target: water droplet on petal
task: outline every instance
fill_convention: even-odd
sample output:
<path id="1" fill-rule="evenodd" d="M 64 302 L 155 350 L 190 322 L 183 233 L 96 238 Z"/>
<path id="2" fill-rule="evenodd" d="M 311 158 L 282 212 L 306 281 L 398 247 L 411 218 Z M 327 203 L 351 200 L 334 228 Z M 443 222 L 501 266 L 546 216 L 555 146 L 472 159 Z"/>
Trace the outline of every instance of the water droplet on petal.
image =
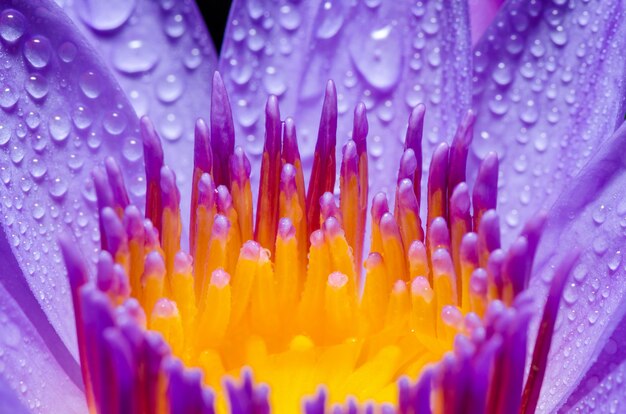
<path id="1" fill-rule="evenodd" d="M 373 88 L 383 91 L 389 91 L 396 85 L 399 79 L 402 68 L 401 61 L 401 40 L 398 31 L 390 24 L 372 31 L 367 37 L 361 35 L 351 40 L 349 50 L 351 56 L 357 70 Z"/>
<path id="2" fill-rule="evenodd" d="M 122 151 L 123 155 L 128 161 L 132 162 L 136 161 L 140 159 L 143 153 L 143 149 L 142 144 L 139 140 L 133 137 L 129 137 L 131 138 L 126 139 L 123 146 Z"/>
<path id="3" fill-rule="evenodd" d="M 14 107 L 17 102 L 19 98 L 19 95 L 13 87 L 9 85 L 5 85 L 0 88 L 0 105 L 3 109 L 8 110 Z"/>
<path id="4" fill-rule="evenodd" d="M 53 179 L 51 184 L 49 188 L 49 192 L 51 196 L 57 199 L 61 199 L 66 194 L 68 190 L 68 186 L 65 180 L 59 177 Z"/>
<path id="5" fill-rule="evenodd" d="M 99 75 L 96 74 L 92 71 L 87 71 L 82 74 L 79 79 L 79 85 L 84 94 L 89 98 L 95 99 L 99 96 L 102 90 L 102 83 Z"/>
<path id="6" fill-rule="evenodd" d="M 131 74 L 136 74 L 146 72 L 150 70 L 156 65 L 159 60 L 159 51 L 150 42 L 146 42 L 142 40 L 132 40 L 114 49 L 112 58 L 112 62 L 116 69 L 124 73 Z"/>
<path id="7" fill-rule="evenodd" d="M 46 67 L 51 57 L 52 52 L 49 40 L 45 37 L 37 34 L 25 42 L 23 52 L 25 59 L 35 68 L 40 69 Z"/>
<path id="8" fill-rule="evenodd" d="M 30 163 L 29 170 L 30 173 L 33 178 L 38 179 L 44 176 L 47 171 L 47 166 L 46 168 L 45 162 L 43 162 L 37 158 L 33 158 Z"/>
<path id="9" fill-rule="evenodd" d="M 23 14 L 16 10 L 12 9 L 8 9 L 3 11 L 0 17 L 0 37 L 8 43 L 16 43 L 22 36 L 26 29 L 27 22 Z"/>
<path id="10" fill-rule="evenodd" d="M 184 89 L 184 85 L 183 78 L 174 74 L 168 74 L 159 80 L 156 86 L 156 90 L 158 98 L 162 101 L 166 103 L 170 103 L 174 102 L 179 99 L 182 94 Z"/>
<path id="11" fill-rule="evenodd" d="M 0 124 L 0 146 L 2 146 L 8 143 L 11 137 L 11 131 L 9 127 Z"/>
<path id="12" fill-rule="evenodd" d="M 84 22 L 93 29 L 99 31 L 108 31 L 116 29 L 122 25 L 128 20 L 136 6 L 136 0 L 110 0 L 106 1 L 76 0 L 76 8 L 79 15 Z"/>
<path id="13" fill-rule="evenodd" d="M 170 16 L 166 19 L 164 29 L 167 35 L 173 38 L 177 38 L 181 37 L 184 33 L 186 29 L 184 18 L 182 14 L 175 14 Z"/>
<path id="14" fill-rule="evenodd" d="M 329 39 L 335 36 L 339 31 L 343 25 L 344 19 L 344 11 L 341 5 L 341 1 L 330 1 L 326 0 L 322 5 L 318 13 L 316 24 L 312 27 L 317 27 L 316 36 L 321 39 Z"/>
<path id="15" fill-rule="evenodd" d="M 300 15 L 297 10 L 289 5 L 283 5 L 280 9 L 279 21 L 282 27 L 287 30 L 291 31 L 296 30 L 300 26 L 301 20 Z"/>
<path id="16" fill-rule="evenodd" d="M 42 75 L 36 73 L 29 75 L 24 85 L 26 91 L 32 98 L 37 100 L 42 99 L 47 95 L 49 88 L 47 79 Z"/>
<path id="17" fill-rule="evenodd" d="M 127 124 L 127 120 L 126 116 L 122 113 L 115 112 L 111 112 L 105 116 L 103 121 L 103 125 L 107 132 L 108 132 L 112 135 L 118 135 L 122 133 L 125 129 Z"/>
<path id="18" fill-rule="evenodd" d="M 77 47 L 71 41 L 67 41 L 62 43 L 59 47 L 58 52 L 59 56 L 63 62 L 68 63 L 72 62 L 76 56 L 77 52 Z"/>
<path id="19" fill-rule="evenodd" d="M 182 124 L 175 114 L 170 113 L 163 117 L 160 123 L 160 130 L 164 138 L 170 141 L 176 141 L 181 137 L 183 130 Z"/>
<path id="20" fill-rule="evenodd" d="M 83 130 L 88 128 L 91 126 L 93 117 L 90 108 L 80 105 L 73 110 L 72 115 L 72 119 L 74 124 L 78 129 Z"/>
<path id="21" fill-rule="evenodd" d="M 71 129 L 71 125 L 70 121 L 67 116 L 61 115 L 55 115 L 50 118 L 49 123 L 49 131 L 51 136 L 55 141 L 60 142 L 64 141 L 69 135 Z"/>

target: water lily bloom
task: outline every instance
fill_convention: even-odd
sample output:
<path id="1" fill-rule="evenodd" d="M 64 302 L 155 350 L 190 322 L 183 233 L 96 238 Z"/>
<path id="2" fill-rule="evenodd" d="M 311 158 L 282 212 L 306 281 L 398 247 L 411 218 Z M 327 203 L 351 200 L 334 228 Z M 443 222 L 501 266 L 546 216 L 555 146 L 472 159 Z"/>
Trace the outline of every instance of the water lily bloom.
<path id="1" fill-rule="evenodd" d="M 379 410 L 405 412 L 526 412 L 564 409 L 618 411 L 622 408 L 621 351 L 623 213 L 623 129 L 617 129 L 624 112 L 623 12 L 621 3 L 506 2 L 471 54 L 468 10 L 465 2 L 310 2 L 292 3 L 234 2 L 220 60 L 221 75 L 212 76 L 216 60 L 193 5 L 186 2 L 115 2 L 111 8 L 81 1 L 51 2 L 2 4 L 0 30 L 3 63 L 0 118 L 2 237 L 0 406 L 4 411 L 195 412 L 266 412 Z M 61 242 L 63 258 L 55 240 L 62 231 L 71 234 Z"/>

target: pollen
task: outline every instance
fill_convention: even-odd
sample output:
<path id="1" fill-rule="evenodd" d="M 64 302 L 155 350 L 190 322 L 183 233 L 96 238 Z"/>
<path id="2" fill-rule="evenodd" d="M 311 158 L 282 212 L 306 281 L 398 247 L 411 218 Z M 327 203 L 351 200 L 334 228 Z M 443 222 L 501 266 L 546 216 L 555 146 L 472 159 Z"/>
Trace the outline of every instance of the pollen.
<path id="1" fill-rule="evenodd" d="M 508 251 L 502 249 L 496 211 L 498 162 L 496 154 L 486 156 L 472 185 L 466 182 L 466 161 L 473 131 L 474 113 L 467 112 L 450 144 L 438 145 L 427 169 L 426 194 L 422 194 L 422 137 L 425 109 L 421 104 L 410 113 L 403 154 L 398 154 L 397 184 L 391 200 L 386 194 L 368 194 L 367 119 L 364 104 L 355 107 L 352 137 L 343 144 L 339 169 L 336 162 L 337 130 L 337 94 L 332 80 L 327 84 L 313 162 L 307 177 L 298 149 L 295 120 L 281 118 L 277 98 L 269 97 L 266 108 L 266 130 L 256 208 L 253 204 L 250 162 L 242 148 L 236 146 L 229 100 L 218 73 L 214 76 L 210 123 L 196 121 L 190 212 L 181 212 L 175 173 L 164 164 L 160 140 L 149 118 L 141 119 L 147 186 L 144 215 L 130 203 L 119 167 L 112 158 L 93 172 L 98 201 L 102 249 L 97 262 L 95 282 L 90 282 L 87 267 L 70 242 L 62 242 L 73 294 L 82 368 L 91 412 L 181 413 L 185 412 L 290 413 L 302 410 L 309 413 L 350 412 L 360 406 L 383 412 L 448 412 L 450 407 L 470 407 L 470 412 L 514 412 L 521 403 L 530 303 L 525 295 L 542 221 L 531 222 Z M 184 232 L 182 214 L 189 214 L 189 228 Z"/>

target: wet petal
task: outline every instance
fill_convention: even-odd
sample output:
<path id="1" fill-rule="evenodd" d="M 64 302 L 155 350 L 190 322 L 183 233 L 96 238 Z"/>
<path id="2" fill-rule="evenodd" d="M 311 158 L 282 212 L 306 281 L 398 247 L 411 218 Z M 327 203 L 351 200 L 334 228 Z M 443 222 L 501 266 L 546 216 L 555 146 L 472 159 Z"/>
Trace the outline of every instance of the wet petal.
<path id="1" fill-rule="evenodd" d="M 535 297 L 545 297 L 554 266 L 564 255 L 576 246 L 581 248 L 582 254 L 565 289 L 554 336 L 545 379 L 539 403 L 542 412 L 551 412 L 565 402 L 568 396 L 584 377 L 588 369 L 599 354 L 626 310 L 626 286 L 623 282 L 626 272 L 626 261 L 622 260 L 624 245 L 626 241 L 626 155 L 626 123 L 618 129 L 613 137 L 601 146 L 593 158 L 558 199 L 548 215 L 547 225 L 538 248 L 538 255 L 530 287 Z"/>
<path id="2" fill-rule="evenodd" d="M 438 142 L 451 140 L 456 127 L 469 104 L 469 32 L 466 2 L 445 0 L 417 3 L 408 1 L 386 2 L 371 0 L 354 4 L 342 1 L 323 1 L 295 2 L 283 4 L 253 0 L 234 1 L 220 59 L 220 67 L 231 96 L 238 140 L 252 156 L 251 162 L 259 164 L 263 147 L 263 107 L 268 94 L 278 95 L 282 114 L 295 117 L 304 167 L 311 168 L 326 81 L 333 78 L 337 86 L 339 114 L 337 148 L 338 153 L 352 130 L 353 109 L 359 101 L 364 101 L 369 113 L 369 142 L 371 178 L 370 195 L 381 189 L 391 189 L 394 183 L 403 146 L 410 109 L 421 102 L 427 105 L 424 149 L 426 161 Z"/>
<path id="3" fill-rule="evenodd" d="M 623 412 L 626 408 L 626 384 L 624 380 L 626 376 L 626 349 L 622 345 L 626 340 L 626 319 L 623 319 L 604 346 L 599 356 L 565 404 L 562 409 L 574 412 L 597 412 L 614 413 Z"/>
<path id="4" fill-rule="evenodd" d="M 163 139 L 165 161 L 175 172 L 183 194 L 191 194 L 191 180 L 193 160 L 193 135 L 195 122 L 198 117 L 208 118 L 212 75 L 217 65 L 217 55 L 200 13 L 194 1 L 174 0 L 161 1 L 143 0 L 120 0 L 102 2 L 83 0 L 64 0 L 64 9 L 105 61 L 129 99 L 138 116 L 147 115 L 154 121 L 156 129 Z M 186 196 L 181 199 L 183 211 L 188 211 L 190 198 Z"/>
<path id="5" fill-rule="evenodd" d="M 0 252 L 5 258 L 14 256 L 18 264 L 12 272 L 1 272 L 0 282 L 20 280 L 18 300 L 19 305 L 36 313 L 38 306 L 24 299 L 33 297 L 41 306 L 46 316 L 65 344 L 76 355 L 75 334 L 68 288 L 56 241 L 59 231 L 67 229 L 75 235 L 87 257 L 93 257 L 99 241 L 95 194 L 90 177 L 93 166 L 107 155 L 117 155 L 133 197 L 138 203 L 145 192 L 142 161 L 142 147 L 138 132 L 138 122 L 131 106 L 102 62 L 59 7 L 49 0 L 35 3 L 15 2 L 15 9 L 8 8 L 6 3 L 0 8 L 0 40 L 4 75 L 0 83 L 0 194 L 3 234 Z"/>
<path id="6" fill-rule="evenodd" d="M 468 165 L 476 171 L 476 160 L 495 150 L 502 160 L 501 164 L 499 209 L 503 218 L 505 240 L 510 241 L 537 209 L 551 205 L 569 180 L 588 160 L 600 143 L 610 137 L 623 117 L 626 92 L 626 56 L 623 52 L 626 45 L 626 21 L 621 1 L 568 2 L 526 1 L 509 1 L 502 9 L 474 52 L 474 106 L 478 114 L 473 145 L 474 160 Z"/>
<path id="7" fill-rule="evenodd" d="M 59 344 L 64 348 L 61 342 L 52 342 L 40 335 L 40 331 L 32 317 L 11 294 L 11 289 L 0 282 L 0 410 L 4 413 L 43 413 L 47 412 L 84 413 L 86 408 L 82 387 L 82 381 L 78 364 L 66 350 L 65 358 L 59 356 L 54 347 Z"/>

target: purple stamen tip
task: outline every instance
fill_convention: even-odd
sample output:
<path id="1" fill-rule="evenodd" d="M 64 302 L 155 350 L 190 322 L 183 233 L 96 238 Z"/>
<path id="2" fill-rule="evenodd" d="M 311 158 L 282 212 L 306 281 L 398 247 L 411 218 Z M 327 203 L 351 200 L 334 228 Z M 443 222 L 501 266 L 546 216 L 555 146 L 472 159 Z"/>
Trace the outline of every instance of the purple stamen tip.
<path id="1" fill-rule="evenodd" d="M 143 238 L 144 234 L 143 220 L 143 216 L 139 209 L 134 205 L 129 205 L 124 212 L 123 223 L 129 238 L 138 240 Z"/>
<path id="2" fill-rule="evenodd" d="M 478 248 L 478 235 L 473 232 L 469 232 L 464 235 L 461 241 L 460 250 L 460 258 L 461 262 L 470 263 L 474 265 L 474 267 L 478 267 L 479 263 Z"/>
<path id="3" fill-rule="evenodd" d="M 105 169 L 101 167 L 95 167 L 92 173 L 92 177 L 96 194 L 97 199 L 98 209 L 100 210 L 105 207 L 114 207 L 114 198 L 113 193 L 109 184 L 108 178 Z"/>
<path id="4" fill-rule="evenodd" d="M 113 270 L 114 266 L 114 262 L 112 257 L 110 253 L 106 251 L 100 251 L 97 264 L 97 271 L 96 275 L 97 281 L 97 285 L 98 289 L 104 292 L 108 292 L 113 288 L 114 278 Z"/>
<path id="5" fill-rule="evenodd" d="M 329 240 L 335 237 L 340 236 L 344 234 L 340 224 L 336 218 L 331 216 L 327 218 L 324 222 L 323 229 L 324 229 L 324 233 Z"/>
<path id="6" fill-rule="evenodd" d="M 130 203 L 123 177 L 119 166 L 113 157 L 107 157 L 104 164 L 111 190 L 115 201 L 117 205 L 125 209 Z"/>
<path id="7" fill-rule="evenodd" d="M 198 205 L 209 206 L 213 204 L 215 197 L 215 189 L 214 185 L 213 180 L 210 174 L 204 173 L 200 178 L 198 185 Z"/>
<path id="8" fill-rule="evenodd" d="M 473 191 L 473 205 L 475 210 L 480 212 L 496 208 L 497 198 L 498 171 L 499 165 L 497 153 L 490 152 L 481 163 Z"/>
<path id="9" fill-rule="evenodd" d="M 243 245 L 240 252 L 240 256 L 245 259 L 250 260 L 256 261 L 260 258 L 261 246 L 256 242 L 251 240 L 247 240 Z"/>
<path id="10" fill-rule="evenodd" d="M 316 147 L 315 151 L 323 157 L 328 156 L 329 152 L 334 149 L 336 144 L 337 122 L 338 111 L 337 108 L 337 94 L 335 85 L 333 81 L 329 80 L 327 83 L 325 93 Z"/>
<path id="11" fill-rule="evenodd" d="M 513 291 L 515 296 L 522 292 L 526 287 L 530 271 L 529 266 L 530 257 L 528 255 L 528 243 L 525 237 L 520 236 L 513 242 L 508 251 L 503 266 L 503 275 L 513 287 Z"/>
<path id="12" fill-rule="evenodd" d="M 175 256 L 174 261 L 174 268 L 176 273 L 183 274 L 191 274 L 193 271 L 193 257 L 185 252 L 180 250 Z"/>
<path id="13" fill-rule="evenodd" d="M 414 107 L 410 115 L 408 125 L 405 141 L 405 149 L 412 149 L 415 153 L 416 157 L 421 165 L 421 155 L 422 153 L 421 148 L 423 132 L 425 113 L 426 108 L 424 104 L 419 104 Z"/>
<path id="14" fill-rule="evenodd" d="M 67 270 L 69 282 L 73 297 L 77 295 L 79 288 L 85 284 L 88 280 L 88 274 L 86 266 L 86 262 L 83 258 L 74 239 L 65 233 L 61 233 L 59 237 L 59 244 Z"/>
<path id="15" fill-rule="evenodd" d="M 103 227 L 104 227 L 108 250 L 114 254 L 118 252 L 121 249 L 127 248 L 128 241 L 124 227 L 121 221 L 113 209 L 109 207 L 105 207 L 100 213 L 102 218 Z"/>
<path id="16" fill-rule="evenodd" d="M 249 178 L 251 173 L 251 165 L 245 153 L 245 152 L 241 146 L 237 146 L 235 149 L 230 161 L 231 174 L 231 178 L 236 181 L 242 186 Z"/>
<path id="17" fill-rule="evenodd" d="M 311 233 L 310 237 L 310 241 L 311 245 L 319 248 L 319 247 L 323 245 L 324 241 L 324 234 L 322 230 L 316 230 Z"/>
<path id="18" fill-rule="evenodd" d="M 218 185 L 228 185 L 228 161 L 234 149 L 235 134 L 231 108 L 228 96 L 223 81 L 219 72 L 215 72 L 213 77 L 211 99 L 210 129 L 211 133 L 211 148 L 214 159 L 213 171 L 215 180 Z"/>
<path id="19" fill-rule="evenodd" d="M 432 260 L 433 272 L 434 276 L 441 275 L 454 275 L 454 268 L 452 260 L 449 251 L 443 248 L 439 248 L 433 252 L 431 260 Z"/>
<path id="20" fill-rule="evenodd" d="M 160 183 L 162 191 L 162 195 L 163 205 L 164 208 L 169 208 L 173 210 L 177 210 L 179 206 L 180 200 L 180 193 L 176 184 L 176 177 L 174 172 L 167 166 L 163 166 L 161 169 L 161 179 Z"/>
<path id="21" fill-rule="evenodd" d="M 147 180 L 159 180 L 159 173 L 164 161 L 164 155 L 160 139 L 151 120 L 147 116 L 143 116 L 140 120 L 140 130 L 142 138 L 144 150 L 144 159 L 145 161 Z"/>
<path id="22" fill-rule="evenodd" d="M 160 276 L 164 277 L 166 271 L 165 267 L 165 263 L 162 255 L 157 251 L 152 251 L 146 256 L 144 268 L 144 274 L 147 275 Z"/>
<path id="23" fill-rule="evenodd" d="M 450 199 L 450 216 L 462 216 L 469 212 L 471 204 L 468 186 L 465 182 L 461 182 L 455 188 Z"/>
<path id="24" fill-rule="evenodd" d="M 198 118 L 195 124 L 194 137 L 194 166 L 204 172 L 210 172 L 212 168 L 212 158 L 210 136 L 209 128 L 204 119 Z"/>
<path id="25" fill-rule="evenodd" d="M 488 280 L 488 276 L 486 271 L 482 268 L 478 268 L 473 271 L 470 278 L 470 291 L 480 296 L 484 296 L 487 294 Z"/>
<path id="26" fill-rule="evenodd" d="M 220 238 L 225 241 L 227 237 L 230 227 L 230 222 L 225 216 L 221 214 L 217 214 L 214 219 L 212 231 L 212 237 Z"/>
<path id="27" fill-rule="evenodd" d="M 278 225 L 278 234 L 281 239 L 286 240 L 291 238 L 295 238 L 296 230 L 289 218 L 281 218 Z"/>
<path id="28" fill-rule="evenodd" d="M 419 167 L 420 169 L 422 165 L 418 165 L 417 159 L 413 150 L 409 148 L 405 150 L 402 156 L 400 161 L 400 165 L 398 175 L 398 182 L 404 179 L 413 179 L 416 171 Z"/>
<path id="29" fill-rule="evenodd" d="M 290 164 L 295 164 L 300 158 L 297 140 L 295 121 L 292 117 L 287 117 L 284 122 L 283 152 L 283 156 L 286 162 Z"/>
<path id="30" fill-rule="evenodd" d="M 356 144 L 356 148 L 359 156 L 367 152 L 367 142 L 366 140 L 369 128 L 365 104 L 363 102 L 359 102 L 356 106 L 354 111 L 354 115 L 353 130 L 352 138 Z"/>
<path id="31" fill-rule="evenodd" d="M 428 237 L 427 239 L 430 245 L 430 249 L 433 250 L 441 248 L 450 249 L 450 235 L 447 223 L 445 219 L 441 217 L 436 217 L 438 218 L 433 219 L 429 228 L 428 229 Z"/>
<path id="32" fill-rule="evenodd" d="M 489 210 L 484 213 L 478 228 L 479 242 L 479 249 L 486 249 L 489 253 L 500 247 L 500 235 L 499 218 L 495 210 Z"/>
<path id="33" fill-rule="evenodd" d="M 335 201 L 335 198 L 333 194 L 329 192 L 325 192 L 320 199 L 320 210 L 321 216 L 325 219 L 332 217 L 340 217 L 341 213 Z"/>
<path id="34" fill-rule="evenodd" d="M 270 95 L 267 101 L 265 109 L 266 119 L 265 125 L 266 131 L 265 151 L 267 151 L 272 157 L 279 153 L 281 148 L 281 131 L 282 125 L 281 125 L 279 105 L 277 96 Z"/>
<path id="35" fill-rule="evenodd" d="M 218 211 L 226 216 L 232 208 L 233 210 L 233 202 L 231 194 L 229 192 L 227 187 L 223 185 L 218 186 L 216 191 L 217 197 L 216 196 Z"/>
<path id="36" fill-rule="evenodd" d="M 383 215 L 389 211 L 388 203 L 387 198 L 385 193 L 379 191 L 374 197 L 372 201 L 372 205 L 371 210 L 372 219 L 375 223 L 379 223 Z"/>

